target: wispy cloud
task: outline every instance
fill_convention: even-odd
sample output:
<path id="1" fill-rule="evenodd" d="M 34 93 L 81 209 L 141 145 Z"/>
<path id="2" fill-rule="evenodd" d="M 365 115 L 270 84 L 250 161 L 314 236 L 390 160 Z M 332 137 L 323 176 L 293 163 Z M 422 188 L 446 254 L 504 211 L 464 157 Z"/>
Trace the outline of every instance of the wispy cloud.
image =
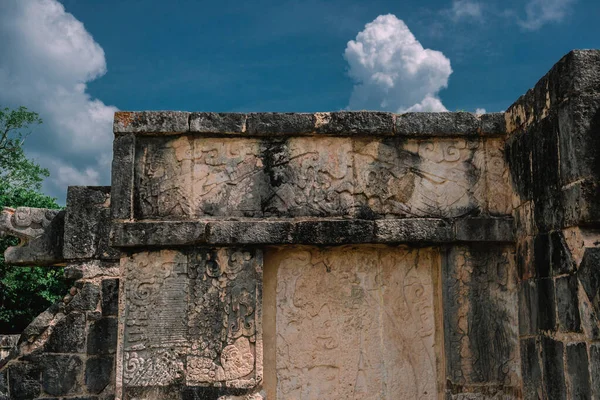
<path id="1" fill-rule="evenodd" d="M 405 23 L 392 14 L 378 16 L 374 21 L 365 25 L 365 29 L 357 35 L 356 39 L 348 42 L 344 55 L 349 65 L 349 75 L 355 82 L 348 109 L 376 109 L 396 112 L 417 111 L 447 111 L 438 96 L 439 91 L 447 86 L 449 77 L 452 72 L 450 60 L 439 51 L 424 48 L 411 32 Z"/>
<path id="2" fill-rule="evenodd" d="M 530 0 L 526 6 L 525 10 L 526 18 L 519 20 L 519 24 L 526 30 L 537 30 L 547 23 L 554 23 L 561 22 L 568 15 L 570 8 L 577 0 Z"/>
<path id="3" fill-rule="evenodd" d="M 457 21 L 465 19 L 470 19 L 481 20 L 483 16 L 483 8 L 481 4 L 477 1 L 465 0 L 454 0 L 452 3 L 452 7 L 448 10 L 446 12 L 452 20 Z"/>
<path id="4" fill-rule="evenodd" d="M 63 5 L 55 0 L 5 0 L 0 2 L 0 86 L 0 105 L 14 107 L 23 105 L 40 114 L 44 122 L 25 142 L 27 153 L 36 156 L 41 165 L 50 169 L 51 177 L 43 185 L 47 193 L 63 199 L 68 184 L 96 185 L 109 184 L 112 135 L 111 124 L 116 107 L 105 105 L 102 101 L 92 98 L 87 92 L 86 83 L 98 78 L 107 72 L 104 50 L 94 40 L 82 23 L 64 9 Z"/>

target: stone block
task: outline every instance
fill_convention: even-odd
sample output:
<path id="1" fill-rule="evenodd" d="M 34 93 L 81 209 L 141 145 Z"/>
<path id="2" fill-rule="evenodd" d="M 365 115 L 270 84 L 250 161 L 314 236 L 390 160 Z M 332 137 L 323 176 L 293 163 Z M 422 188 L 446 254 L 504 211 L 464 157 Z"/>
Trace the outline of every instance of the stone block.
<path id="1" fill-rule="evenodd" d="M 119 314 L 123 316 L 123 332 L 120 338 L 123 342 L 122 376 L 117 378 L 117 387 L 122 381 L 126 397 L 140 387 L 165 386 L 183 383 L 187 386 L 224 386 L 241 389 L 254 388 L 262 382 L 262 254 L 260 250 L 229 248 L 210 249 L 197 247 L 184 252 L 169 250 L 136 253 L 122 260 L 125 307 Z"/>
<path id="2" fill-rule="evenodd" d="M 103 356 L 101 357 L 91 357 L 86 361 L 85 380 L 85 384 L 88 391 L 95 394 L 101 393 L 111 382 L 114 377 L 113 372 L 115 361 L 114 356 Z"/>
<path id="3" fill-rule="evenodd" d="M 97 259 L 114 260 L 119 259 L 119 251 L 109 246 L 108 238 L 110 225 L 110 187 L 94 187 L 72 186 L 68 188 L 67 199 L 67 210 L 65 218 L 65 229 L 63 255 L 68 260 L 93 258 Z"/>
<path id="4" fill-rule="evenodd" d="M 74 280 L 99 278 L 104 277 L 119 277 L 119 266 L 118 262 L 114 261 L 88 260 L 80 261 L 67 264 L 65 268 L 65 278 Z"/>
<path id="5" fill-rule="evenodd" d="M 117 316 L 118 314 L 119 281 L 119 279 L 104 279 L 101 284 L 102 292 L 102 303 L 101 301 L 102 315 L 105 316 Z"/>
<path id="6" fill-rule="evenodd" d="M 569 99 L 558 106 L 559 146 L 560 156 L 560 169 L 562 186 L 587 178 L 600 178 L 600 139 L 598 133 L 600 126 L 600 94 L 597 90 L 591 93 L 581 93 L 577 97 Z"/>
<path id="7" fill-rule="evenodd" d="M 253 221 L 246 220 L 244 221 L 220 221 L 208 222 L 206 233 L 206 241 L 211 244 L 219 245 L 232 244 L 278 244 L 291 243 L 293 234 L 295 227 L 294 223 L 290 221 L 269 221 L 271 220 Z"/>
<path id="8" fill-rule="evenodd" d="M 92 311 L 96 309 L 100 300 L 101 290 L 97 284 L 92 282 L 84 282 L 73 297 L 65 307 L 65 312 L 69 313 L 74 311 L 79 312 Z"/>
<path id="9" fill-rule="evenodd" d="M 446 377 L 448 384 L 462 387 L 490 385 L 499 385 L 507 389 L 518 386 L 520 371 L 520 361 L 518 355 L 518 311 L 515 305 L 518 304 L 517 279 L 512 250 L 508 247 L 485 245 L 452 247 L 447 253 L 445 264 L 442 269 L 442 294 L 443 298 Z"/>
<path id="10" fill-rule="evenodd" d="M 396 116 L 396 135 L 412 137 L 419 136 L 474 136 L 478 135 L 480 128 L 480 122 L 475 114 L 464 112 L 459 112 L 455 113 L 449 112 L 412 112 L 410 113 L 400 114 Z"/>
<path id="11" fill-rule="evenodd" d="M 566 100 L 578 97 L 586 93 L 598 93 L 597 84 L 600 76 L 599 63 L 600 52 L 596 50 L 573 50 L 556 63 L 548 73 L 531 89 L 506 110 L 507 129 L 508 133 L 526 129 L 544 118 Z"/>
<path id="12" fill-rule="evenodd" d="M 565 204 L 564 192 L 557 192 L 545 197 L 534 199 L 534 220 L 537 232 L 547 232 L 561 229 L 568 225 L 565 221 Z"/>
<path id="13" fill-rule="evenodd" d="M 520 341 L 522 381 L 523 383 L 523 392 L 522 394 L 524 399 L 539 399 L 543 398 L 542 371 L 541 367 L 540 352 L 535 338 L 528 338 Z"/>
<path id="14" fill-rule="evenodd" d="M 556 328 L 556 306 L 554 282 L 551 278 L 541 278 L 537 280 L 538 306 L 539 307 L 538 314 L 538 326 L 540 330 L 547 330 L 554 331 Z"/>
<path id="15" fill-rule="evenodd" d="M 186 112 L 172 111 L 149 111 L 135 112 L 117 111 L 114 117 L 113 131 L 115 134 L 126 133 L 141 133 L 145 134 L 154 133 L 170 134 L 175 133 L 184 133 L 189 131 L 189 123 L 190 113 Z"/>
<path id="16" fill-rule="evenodd" d="M 559 231 L 555 231 L 550 234 L 551 257 L 552 271 L 552 275 L 559 275 L 572 273 L 575 269 L 575 262 L 565 240 L 563 233 Z"/>
<path id="17" fill-rule="evenodd" d="M 131 134 L 124 134 L 122 135 L 116 135 L 113 142 L 113 157 L 111 173 L 111 216 L 115 219 L 133 219 L 132 193 L 134 182 L 135 135 Z"/>
<path id="18" fill-rule="evenodd" d="M 567 385 L 569 393 L 569 398 L 576 399 L 592 399 L 592 394 L 590 380 L 590 376 L 587 350 L 586 343 L 575 343 L 566 346 Z"/>
<path id="19" fill-rule="evenodd" d="M 516 133 L 506 140 L 505 153 L 511 174 L 512 186 L 522 201 L 530 201 L 533 197 L 533 191 L 532 160 L 532 149 L 533 145 L 532 140 L 533 135 L 526 133 Z"/>
<path id="20" fill-rule="evenodd" d="M 567 399 L 567 393 L 565 381 L 564 365 L 563 358 L 564 346 L 562 342 L 543 336 L 542 335 L 541 341 L 543 368 L 544 373 L 543 380 L 545 392 L 549 399 L 557 399 L 555 400 Z"/>
<path id="21" fill-rule="evenodd" d="M 8 366 L 8 383 L 10 396 L 8 397 L 12 400 L 25 400 L 34 399 L 40 395 L 41 391 L 40 381 L 41 375 L 40 365 L 21 362 L 17 362 Z"/>
<path id="22" fill-rule="evenodd" d="M 526 236 L 521 239 L 517 240 L 516 245 L 516 261 L 518 273 L 521 280 L 528 280 L 533 278 L 537 276 L 535 268 L 533 250 L 534 248 L 534 238 L 530 236 Z"/>
<path id="23" fill-rule="evenodd" d="M 533 245 L 533 249 L 534 261 L 536 276 L 543 278 L 546 278 L 550 276 L 551 262 L 551 242 L 548 234 L 544 233 L 540 233 L 534 238 Z"/>
<path id="24" fill-rule="evenodd" d="M 82 389 L 81 380 L 83 362 L 80 357 L 73 355 L 53 355 L 47 354 L 43 356 L 41 368 L 42 370 L 42 384 L 44 392 L 49 395 L 56 396 L 62 396 L 75 395 L 79 394 Z"/>
<path id="25" fill-rule="evenodd" d="M 591 343 L 589 346 L 589 361 L 590 365 L 591 385 L 593 395 L 597 398 L 600 396 L 600 344 L 596 343 Z"/>
<path id="26" fill-rule="evenodd" d="M 558 121 L 554 116 L 550 115 L 539 123 L 531 127 L 527 134 L 532 136 L 532 173 L 534 178 L 532 182 L 533 196 L 534 200 L 538 201 L 554 195 L 560 189 L 559 170 Z"/>
<path id="27" fill-rule="evenodd" d="M 110 237 L 111 245 L 118 247 L 157 246 L 176 246 L 186 244 L 202 243 L 206 241 L 206 222 L 192 221 L 165 221 L 161 222 L 137 222 L 113 223 L 111 227 Z"/>
<path id="28" fill-rule="evenodd" d="M 600 316 L 600 248 L 587 248 L 585 252 L 577 274 L 579 280 L 592 307 L 593 307 L 596 316 Z"/>
<path id="29" fill-rule="evenodd" d="M 296 228 L 293 234 L 292 240 L 296 243 L 313 244 L 336 244 L 365 243 L 374 242 L 374 225 L 373 221 L 356 220 L 335 220 L 304 221 L 299 221 L 295 223 Z"/>
<path id="30" fill-rule="evenodd" d="M 270 335 L 277 342 L 270 345 L 276 353 L 272 355 L 271 373 L 277 376 L 266 387 L 268 397 L 277 393 L 277 399 L 336 399 L 359 398 L 398 399 L 435 398 L 437 394 L 437 356 L 436 329 L 439 322 L 434 313 L 435 303 L 434 273 L 439 267 L 439 257 L 436 250 L 429 248 L 383 247 L 363 245 L 328 248 L 314 247 L 281 247 L 266 254 L 265 266 L 276 280 L 270 290 L 265 287 L 265 320 L 273 319 Z"/>
<path id="31" fill-rule="evenodd" d="M 453 241 L 454 237 L 453 227 L 448 221 L 441 219 L 424 219 L 415 218 L 413 219 L 381 219 L 375 221 L 375 240 L 378 242 L 387 243 L 420 242 L 426 242 L 441 243 Z"/>
<path id="32" fill-rule="evenodd" d="M 502 112 L 495 113 L 487 113 L 483 114 L 479 117 L 480 121 L 481 130 L 481 134 L 486 135 L 506 135 L 506 125 L 505 114 Z"/>
<path id="33" fill-rule="evenodd" d="M 86 329 L 86 317 L 84 313 L 74 312 L 65 316 L 54 326 L 50 335 L 47 340 L 44 348 L 45 352 L 52 353 L 81 353 L 85 352 Z"/>
<path id="34" fill-rule="evenodd" d="M 465 218 L 463 219 L 457 219 L 454 224 L 455 234 L 456 241 L 477 242 L 514 242 L 513 222 L 512 218 L 508 219 L 488 218 Z"/>
<path id="35" fill-rule="evenodd" d="M 539 320 L 538 311 L 538 295 L 536 282 L 533 280 L 528 280 L 520 282 L 519 287 L 519 332 L 520 336 L 536 335 L 538 332 L 538 324 Z"/>
<path id="36" fill-rule="evenodd" d="M 317 133 L 334 135 L 359 135 L 363 136 L 378 135 L 393 135 L 395 130 L 394 117 L 392 113 L 385 112 L 363 111 L 351 111 L 347 112 L 342 112 L 320 113 L 315 114 L 316 130 Z"/>
<path id="37" fill-rule="evenodd" d="M 316 118 L 314 114 L 308 113 L 251 113 L 247 115 L 247 133 L 251 135 L 300 135 L 313 133 L 315 129 Z"/>
<path id="38" fill-rule="evenodd" d="M 117 319 L 115 318 L 106 317 L 98 320 L 99 321 L 94 321 L 89 324 L 87 342 L 87 354 L 92 355 L 102 355 L 113 354 L 116 352 L 118 332 L 117 331 Z"/>
<path id="39" fill-rule="evenodd" d="M 600 185 L 597 181 L 585 180 L 570 185 L 561 192 L 564 206 L 564 226 L 567 227 L 579 225 L 597 224 L 600 220 L 600 201 L 598 201 L 600 193 Z"/>
<path id="40" fill-rule="evenodd" d="M 225 113 L 203 112 L 191 113 L 190 120 L 190 131 L 194 133 L 215 134 L 240 134 L 246 132 L 246 121 L 247 115 L 242 113 Z"/>
<path id="41" fill-rule="evenodd" d="M 581 332 L 581 323 L 579 311 L 578 290 L 578 281 L 575 275 L 561 276 L 555 280 L 556 294 L 556 302 L 559 326 L 559 330 L 563 332 Z"/>

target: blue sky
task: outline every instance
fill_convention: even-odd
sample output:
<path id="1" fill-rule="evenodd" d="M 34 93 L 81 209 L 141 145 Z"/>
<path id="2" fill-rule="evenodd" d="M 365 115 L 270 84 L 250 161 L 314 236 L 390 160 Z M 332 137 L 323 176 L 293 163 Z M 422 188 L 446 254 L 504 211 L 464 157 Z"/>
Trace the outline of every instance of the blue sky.
<path id="1" fill-rule="evenodd" d="M 574 48 L 600 48 L 600 3 L 596 0 L 545 0 L 497 1 L 455 0 L 427 1 L 339 0 L 267 1 L 117 0 L 0 0 L 0 106 L 25 106 L 40 113 L 45 123 L 33 131 L 26 144 L 27 153 L 52 171 L 43 190 L 63 201 L 67 185 L 110 185 L 111 125 L 114 110 L 261 111 L 332 111 L 346 109 L 379 109 L 397 112 L 435 110 L 502 111 L 528 89 L 563 55 Z"/>

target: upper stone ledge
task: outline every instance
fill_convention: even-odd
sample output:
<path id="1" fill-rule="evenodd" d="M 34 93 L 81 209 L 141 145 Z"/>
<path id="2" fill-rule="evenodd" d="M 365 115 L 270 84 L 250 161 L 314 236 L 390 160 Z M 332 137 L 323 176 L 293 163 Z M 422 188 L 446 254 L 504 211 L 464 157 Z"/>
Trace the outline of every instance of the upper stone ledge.
<path id="1" fill-rule="evenodd" d="M 578 97 L 583 98 L 600 96 L 600 50 L 573 50 L 564 56 L 551 68 L 549 72 L 538 81 L 534 87 L 530 89 L 512 104 L 506 111 L 506 129 L 509 134 L 518 131 L 522 131 L 545 118 L 563 102 L 567 100 L 573 101 Z"/>
<path id="2" fill-rule="evenodd" d="M 445 137 L 502 136 L 506 134 L 504 113 L 493 113 L 480 115 L 464 112 L 447 112 L 433 113 L 429 112 L 396 114 L 387 112 L 367 111 L 352 111 L 309 113 L 224 113 L 202 112 L 145 111 L 143 112 L 115 112 L 113 129 L 115 134 L 131 133 L 138 134 L 173 134 L 190 133 L 214 136 L 297 136 L 320 135 L 353 136 Z"/>

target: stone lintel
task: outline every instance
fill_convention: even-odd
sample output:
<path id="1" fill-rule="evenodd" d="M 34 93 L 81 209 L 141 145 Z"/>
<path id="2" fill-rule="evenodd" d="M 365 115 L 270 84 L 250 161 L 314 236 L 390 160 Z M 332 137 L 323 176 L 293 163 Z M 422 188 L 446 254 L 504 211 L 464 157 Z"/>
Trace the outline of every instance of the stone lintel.
<path id="1" fill-rule="evenodd" d="M 114 222 L 111 229 L 110 237 L 111 245 L 115 247 L 164 246 L 175 246 L 201 244 L 218 245 L 244 244 L 251 245 L 292 244 L 310 244 L 329 245 L 371 243 L 391 244 L 400 243 L 421 243 L 488 242 L 509 243 L 514 241 L 512 218 L 476 218 L 451 220 L 431 218 L 384 219 L 378 220 L 353 220 L 337 218 L 269 219 L 257 219 L 247 218 L 233 221 L 209 219 L 193 221 Z"/>
<path id="2" fill-rule="evenodd" d="M 292 136 L 315 135 L 364 136 L 441 137 L 505 136 L 506 132 L 504 113 L 492 113 L 480 115 L 466 112 L 427 112 L 396 114 L 387 112 L 371 111 L 352 111 L 309 113 L 229 113 L 154 111 L 132 112 L 119 111 L 115 113 L 113 129 L 115 134 L 131 133 L 144 135 L 193 133 L 215 136 Z"/>

